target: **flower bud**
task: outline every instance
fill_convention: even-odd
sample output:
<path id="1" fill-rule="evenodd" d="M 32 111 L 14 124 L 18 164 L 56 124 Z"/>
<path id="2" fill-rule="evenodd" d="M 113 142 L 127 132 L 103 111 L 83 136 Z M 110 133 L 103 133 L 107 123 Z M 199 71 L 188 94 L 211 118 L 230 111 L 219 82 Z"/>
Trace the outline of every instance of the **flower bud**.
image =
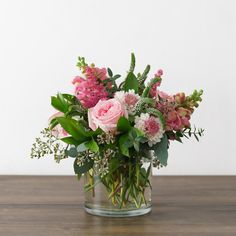
<path id="1" fill-rule="evenodd" d="M 180 104 L 182 104 L 185 100 L 185 93 L 181 92 L 182 93 L 177 93 L 175 96 L 175 101 Z"/>

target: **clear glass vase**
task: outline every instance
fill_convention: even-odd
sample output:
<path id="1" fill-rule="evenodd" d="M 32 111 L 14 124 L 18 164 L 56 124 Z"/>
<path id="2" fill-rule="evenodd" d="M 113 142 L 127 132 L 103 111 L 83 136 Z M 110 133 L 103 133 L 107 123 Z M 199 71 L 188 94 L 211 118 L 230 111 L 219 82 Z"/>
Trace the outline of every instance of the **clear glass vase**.
<path id="1" fill-rule="evenodd" d="M 89 213 L 95 215 L 113 217 L 127 217 L 143 215 L 149 213 L 151 210 L 151 178 L 152 166 L 151 159 L 144 158 L 138 163 L 129 163 L 122 166 L 119 169 L 112 173 L 109 173 L 102 177 L 96 174 L 97 172 L 95 167 L 88 172 L 84 177 L 85 206 L 85 210 Z"/>

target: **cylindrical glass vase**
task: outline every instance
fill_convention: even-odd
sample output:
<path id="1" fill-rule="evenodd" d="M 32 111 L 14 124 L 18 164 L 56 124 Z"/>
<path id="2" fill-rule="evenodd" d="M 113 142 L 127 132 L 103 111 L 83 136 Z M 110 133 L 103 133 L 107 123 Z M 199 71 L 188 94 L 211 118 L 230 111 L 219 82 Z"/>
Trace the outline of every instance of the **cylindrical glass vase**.
<path id="1" fill-rule="evenodd" d="M 139 163 L 127 163 L 112 173 L 108 172 L 105 176 L 99 176 L 95 167 L 88 172 L 84 177 L 85 206 L 86 212 L 95 215 L 113 217 L 127 217 L 143 215 L 149 213 L 151 210 L 151 175 L 152 164 L 150 159 L 143 158 Z"/>

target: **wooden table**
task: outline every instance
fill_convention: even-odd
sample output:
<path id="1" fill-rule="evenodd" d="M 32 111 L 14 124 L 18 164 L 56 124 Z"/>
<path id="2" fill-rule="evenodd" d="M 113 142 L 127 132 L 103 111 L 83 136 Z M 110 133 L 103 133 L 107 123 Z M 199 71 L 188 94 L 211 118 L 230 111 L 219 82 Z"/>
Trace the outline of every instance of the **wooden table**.
<path id="1" fill-rule="evenodd" d="M 176 236 L 193 236 L 202 235 L 221 236 L 236 235 L 236 177 L 191 177 L 187 176 L 181 177 L 154 177 L 153 184 L 153 209 L 151 213 L 145 216 L 129 218 L 105 218 L 90 215 L 84 212 L 82 186 L 77 181 L 75 177 L 70 177 L 4 176 L 0 176 L 0 236 L 87 236 L 94 235 L 98 236 L 102 235 L 106 236 L 133 235 L 137 236 L 150 235 L 167 236 L 171 235 Z"/>

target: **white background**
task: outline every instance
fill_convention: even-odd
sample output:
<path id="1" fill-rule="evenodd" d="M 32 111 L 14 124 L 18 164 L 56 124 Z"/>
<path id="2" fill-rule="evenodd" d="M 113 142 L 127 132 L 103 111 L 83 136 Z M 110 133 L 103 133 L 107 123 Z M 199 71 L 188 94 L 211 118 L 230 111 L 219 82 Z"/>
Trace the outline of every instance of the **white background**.
<path id="1" fill-rule="evenodd" d="M 89 62 L 95 62 L 97 66 L 109 66 L 116 72 L 125 75 L 129 66 L 130 52 L 135 52 L 137 59 L 137 71 L 142 71 L 149 62 L 152 66 L 151 74 L 161 67 L 164 71 L 164 81 L 161 88 L 167 92 L 174 93 L 180 91 L 191 93 L 193 89 L 204 89 L 204 100 L 192 119 L 192 123 L 207 130 L 200 142 L 186 140 L 184 144 L 172 143 L 169 158 L 169 166 L 155 173 L 166 175 L 225 175 L 236 174 L 236 156 L 235 152 L 236 142 L 236 105 L 236 13 L 236 1 L 224 0 L 165 0 L 161 1 L 153 0 L 120 0 L 116 1 L 106 0 L 33 0 L 0 0 L 0 6 L 0 149 L 0 174 L 73 174 L 72 160 L 65 160 L 58 166 L 51 157 L 46 157 L 40 160 L 31 160 L 29 156 L 31 144 L 42 128 L 46 126 L 48 117 L 53 111 L 50 105 L 50 96 L 58 91 L 67 92 L 73 92 L 71 80 L 79 73 L 75 65 L 78 55 L 85 56 Z"/>

